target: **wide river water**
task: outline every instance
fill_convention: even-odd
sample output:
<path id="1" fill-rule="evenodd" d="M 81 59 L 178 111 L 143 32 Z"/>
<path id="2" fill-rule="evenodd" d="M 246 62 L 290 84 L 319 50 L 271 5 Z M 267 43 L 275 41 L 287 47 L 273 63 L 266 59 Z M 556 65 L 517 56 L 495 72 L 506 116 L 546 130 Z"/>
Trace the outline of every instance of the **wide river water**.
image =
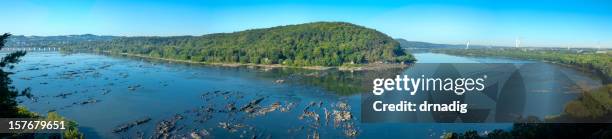
<path id="1" fill-rule="evenodd" d="M 380 74 L 361 72 L 320 71 L 295 69 L 272 69 L 252 67 L 224 67 L 176 63 L 121 56 L 83 53 L 71 54 L 63 54 L 55 52 L 30 52 L 10 71 L 17 72 L 10 76 L 17 89 L 31 88 L 34 99 L 18 98 L 20 104 L 35 112 L 45 114 L 50 111 L 54 111 L 78 123 L 81 131 L 85 133 L 86 138 L 98 138 L 143 137 L 158 136 L 160 122 L 169 120 L 173 127 L 168 134 L 174 136 L 191 136 L 191 132 L 216 138 L 242 137 L 305 138 L 316 133 L 323 138 L 342 138 L 356 130 L 356 138 L 372 138 L 399 137 L 418 138 L 439 138 L 445 131 L 461 132 L 467 130 L 489 131 L 493 129 L 510 129 L 511 123 L 466 124 L 406 123 L 360 123 L 360 92 L 372 86 L 364 83 L 359 79 Z M 431 53 L 415 53 L 419 63 L 536 63 L 563 71 L 582 88 L 594 88 L 600 86 L 599 80 L 588 74 L 567 67 L 538 62 L 496 58 L 463 57 Z M 561 93 L 532 89 L 527 95 L 527 106 L 539 106 L 541 111 L 525 111 L 526 114 L 542 117 L 561 113 L 565 102 L 574 99 L 579 91 L 567 89 Z M 326 111 L 331 112 L 335 110 L 348 111 L 352 114 L 352 118 L 337 125 L 332 118 L 326 118 Z M 120 132 L 112 132 L 120 125 L 148 117 L 152 120 Z M 384 71 L 393 75 L 411 71 L 409 69 Z M 560 85 L 562 81 L 554 80 L 538 86 Z M 531 74 L 542 76 L 547 74 L 548 68 Z M 311 115 L 307 111 L 318 115 L 318 120 Z M 348 104 L 349 108 L 338 106 L 344 103 Z M 252 107 L 256 112 L 245 112 Z"/>

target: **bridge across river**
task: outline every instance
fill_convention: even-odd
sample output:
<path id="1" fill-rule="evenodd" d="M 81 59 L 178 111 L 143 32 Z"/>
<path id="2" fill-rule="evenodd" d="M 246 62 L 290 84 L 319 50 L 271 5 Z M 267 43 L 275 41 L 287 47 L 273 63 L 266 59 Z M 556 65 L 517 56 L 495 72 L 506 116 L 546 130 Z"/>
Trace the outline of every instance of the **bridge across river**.
<path id="1" fill-rule="evenodd" d="M 41 52 L 46 52 L 59 51 L 62 49 L 58 47 L 6 47 L 1 49 L 0 50 L 1 51 L 25 51 L 36 52 L 34 51 Z"/>

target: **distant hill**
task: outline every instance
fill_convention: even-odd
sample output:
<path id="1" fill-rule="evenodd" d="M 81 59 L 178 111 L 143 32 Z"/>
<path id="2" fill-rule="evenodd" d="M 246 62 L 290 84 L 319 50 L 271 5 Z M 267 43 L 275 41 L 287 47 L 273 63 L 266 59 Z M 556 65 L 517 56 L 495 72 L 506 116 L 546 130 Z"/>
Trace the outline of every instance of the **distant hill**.
<path id="1" fill-rule="evenodd" d="M 405 49 L 429 49 L 448 48 L 455 48 L 462 49 L 466 47 L 466 45 L 464 44 L 441 44 L 424 42 L 414 41 L 408 41 L 404 39 L 400 38 L 394 39 L 399 42 L 401 47 Z M 470 48 L 480 48 L 499 47 L 503 47 L 501 46 L 494 46 L 474 45 L 470 45 Z"/>
<path id="2" fill-rule="evenodd" d="M 399 42 L 399 43 L 402 48 L 411 49 L 422 49 L 441 48 L 461 48 L 465 46 L 463 45 L 443 44 L 430 43 L 426 42 L 412 41 L 408 41 L 404 39 L 400 38 L 394 39 Z"/>
<path id="3" fill-rule="evenodd" d="M 67 51 L 89 50 L 142 55 L 151 57 L 191 61 L 198 62 L 231 63 L 277 64 L 296 66 L 337 66 L 345 64 L 390 63 L 403 63 L 415 61 L 414 57 L 400 48 L 400 44 L 385 34 L 372 29 L 345 22 L 316 22 L 303 24 L 280 26 L 271 28 L 255 29 L 230 33 L 219 33 L 200 36 L 149 37 L 121 37 L 82 35 L 45 38 L 16 38 L 16 44 L 21 44 L 21 39 L 35 42 L 22 42 L 26 44 L 36 44 L 48 41 L 50 45 L 63 45 Z"/>
<path id="4" fill-rule="evenodd" d="M 70 45 L 74 45 L 87 42 L 94 42 L 109 41 L 119 37 L 111 36 L 101 36 L 89 34 L 85 34 L 81 35 L 76 35 L 54 36 L 32 36 L 14 35 L 9 38 L 6 43 L 6 47 L 62 47 Z"/>

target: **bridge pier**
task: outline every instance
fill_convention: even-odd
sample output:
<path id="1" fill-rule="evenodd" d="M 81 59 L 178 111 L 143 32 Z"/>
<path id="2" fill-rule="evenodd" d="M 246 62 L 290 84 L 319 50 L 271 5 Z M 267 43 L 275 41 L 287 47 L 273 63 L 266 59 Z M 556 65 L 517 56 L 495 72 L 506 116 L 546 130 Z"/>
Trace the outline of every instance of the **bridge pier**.
<path id="1" fill-rule="evenodd" d="M 22 51 L 39 52 L 50 52 L 57 51 L 61 50 L 61 48 L 55 47 L 7 47 L 0 49 L 0 51 Z"/>

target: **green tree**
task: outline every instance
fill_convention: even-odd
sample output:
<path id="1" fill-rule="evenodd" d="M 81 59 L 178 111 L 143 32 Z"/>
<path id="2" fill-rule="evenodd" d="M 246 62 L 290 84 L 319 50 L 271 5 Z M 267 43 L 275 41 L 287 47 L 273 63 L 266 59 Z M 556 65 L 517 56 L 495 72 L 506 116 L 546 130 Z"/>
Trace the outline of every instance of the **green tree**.
<path id="1" fill-rule="evenodd" d="M 46 120 L 62 120 L 68 122 L 68 129 L 61 134 L 51 134 L 48 136 L 40 134 L 42 136 L 39 137 L 38 134 L 0 134 L 0 138 L 60 138 L 75 139 L 79 138 L 83 138 L 83 134 L 79 132 L 77 126 L 76 122 L 68 120 L 60 116 L 54 112 L 49 113 L 47 117 L 41 117 L 37 114 L 29 111 L 26 108 L 18 106 L 15 100 L 17 96 L 24 96 L 29 98 L 33 97 L 31 93 L 29 88 L 19 91 L 13 86 L 11 84 L 11 80 L 8 76 L 13 73 L 5 71 L 6 68 L 10 69 L 14 68 L 14 64 L 18 63 L 21 57 L 26 55 L 26 51 L 17 51 L 15 52 L 9 53 L 3 57 L 0 61 L 0 118 L 43 118 Z M 6 41 L 11 34 L 5 32 L 0 38 L 0 49 L 4 48 Z"/>
<path id="2" fill-rule="evenodd" d="M 13 64 L 17 63 L 21 60 L 19 58 L 25 55 L 27 53 L 24 51 L 18 51 L 7 54 L 0 60 L 0 118 L 8 118 L 23 117 L 18 114 L 17 102 L 15 101 L 16 97 L 21 96 L 19 95 L 31 96 L 29 93 L 29 89 L 26 89 L 20 92 L 15 87 L 11 85 L 11 80 L 8 76 L 13 73 L 5 71 L 7 68 L 11 70 L 14 66 Z M 0 38 L 0 49 L 4 48 L 6 41 L 11 34 L 5 32 Z"/>

